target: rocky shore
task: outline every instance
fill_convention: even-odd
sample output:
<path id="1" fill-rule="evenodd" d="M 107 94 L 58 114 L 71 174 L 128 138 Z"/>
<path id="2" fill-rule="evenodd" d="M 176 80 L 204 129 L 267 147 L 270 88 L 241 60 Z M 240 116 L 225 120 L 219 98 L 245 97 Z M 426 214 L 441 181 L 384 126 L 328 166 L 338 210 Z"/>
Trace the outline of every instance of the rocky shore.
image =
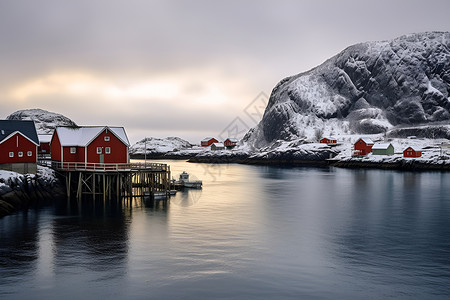
<path id="1" fill-rule="evenodd" d="M 0 217 L 2 217 L 13 213 L 17 211 L 41 205 L 51 204 L 52 202 L 65 196 L 64 186 L 55 175 L 54 171 L 48 168 L 38 166 L 38 174 L 19 174 L 14 172 L 4 171 L 0 171 Z"/>

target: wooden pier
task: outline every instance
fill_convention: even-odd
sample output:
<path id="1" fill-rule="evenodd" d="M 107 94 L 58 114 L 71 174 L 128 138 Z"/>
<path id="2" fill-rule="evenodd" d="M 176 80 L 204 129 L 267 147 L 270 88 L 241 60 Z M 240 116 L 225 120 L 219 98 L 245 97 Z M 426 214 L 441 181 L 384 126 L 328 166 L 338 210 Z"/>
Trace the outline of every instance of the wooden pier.
<path id="1" fill-rule="evenodd" d="M 170 179 L 171 177 L 170 166 L 166 164 L 152 163 L 106 164 L 108 163 L 66 163 L 52 162 L 52 168 L 65 177 L 67 194 L 69 201 L 74 195 L 79 202 L 83 197 L 101 198 L 105 201 L 114 198 L 119 199 L 136 197 L 168 195 L 170 190 Z"/>

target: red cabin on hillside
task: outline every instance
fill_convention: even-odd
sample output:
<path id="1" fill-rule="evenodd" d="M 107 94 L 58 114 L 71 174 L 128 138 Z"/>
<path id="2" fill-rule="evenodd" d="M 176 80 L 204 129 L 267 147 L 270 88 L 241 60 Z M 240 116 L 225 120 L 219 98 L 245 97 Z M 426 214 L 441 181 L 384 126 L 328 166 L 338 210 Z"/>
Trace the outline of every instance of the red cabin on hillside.
<path id="1" fill-rule="evenodd" d="M 361 155 L 365 155 L 372 152 L 372 148 L 374 144 L 374 143 L 371 139 L 365 138 L 361 138 L 357 140 L 354 145 L 354 155 L 358 156 Z"/>
<path id="2" fill-rule="evenodd" d="M 51 156 L 52 162 L 63 163 L 73 163 L 96 164 L 124 164 L 129 163 L 129 141 L 124 129 L 121 127 L 96 126 L 98 127 L 57 127 L 52 137 L 51 144 Z"/>
<path id="3" fill-rule="evenodd" d="M 201 142 L 201 146 L 203 147 L 207 147 L 213 144 L 213 143 L 217 143 L 220 142 L 216 139 L 211 137 L 208 137 L 204 139 Z"/>
<path id="4" fill-rule="evenodd" d="M 39 144 L 39 141 L 34 122 L 32 121 L 10 120 L 0 120 L 0 169 L 14 171 L 20 173 L 37 173 L 37 152 Z"/>
<path id="5" fill-rule="evenodd" d="M 421 157 L 422 153 L 422 151 L 418 149 L 416 149 L 410 146 L 411 147 L 406 148 L 403 152 L 403 156 L 405 157 L 414 158 Z"/>
<path id="6" fill-rule="evenodd" d="M 337 139 L 332 137 L 324 137 L 318 141 L 321 143 L 330 144 L 337 144 Z"/>
<path id="7" fill-rule="evenodd" d="M 228 138 L 223 142 L 224 146 L 228 148 L 232 148 L 236 146 L 238 142 L 239 141 L 235 138 Z"/>

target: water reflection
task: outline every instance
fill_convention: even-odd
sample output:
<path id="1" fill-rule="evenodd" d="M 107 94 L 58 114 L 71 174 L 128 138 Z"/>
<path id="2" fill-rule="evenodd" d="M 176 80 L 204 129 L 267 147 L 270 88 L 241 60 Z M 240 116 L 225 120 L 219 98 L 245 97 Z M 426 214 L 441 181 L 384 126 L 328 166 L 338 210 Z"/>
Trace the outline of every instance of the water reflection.
<path id="1" fill-rule="evenodd" d="M 335 231 L 336 235 L 333 239 L 337 246 L 334 252 L 341 263 L 341 270 L 348 276 L 357 276 L 368 282 L 377 282 L 381 285 L 409 285 L 408 291 L 386 290 L 384 296 L 399 297 L 414 297 L 435 294 L 444 295 L 448 290 L 442 286 L 437 287 L 432 284 L 425 288 L 417 286 L 419 278 L 431 278 L 442 275 L 443 268 L 450 271 L 450 260 L 443 262 L 442 257 L 450 257 L 450 242 L 446 237 L 450 236 L 449 208 L 440 206 L 446 195 L 438 192 L 438 199 L 429 195 L 436 195 L 435 189 L 449 189 L 442 186 L 443 182 L 437 187 L 429 182 L 424 185 L 422 181 L 424 173 L 404 173 L 384 171 L 354 172 L 352 190 L 349 194 L 350 215 L 346 216 L 347 224 L 343 224 Z"/>

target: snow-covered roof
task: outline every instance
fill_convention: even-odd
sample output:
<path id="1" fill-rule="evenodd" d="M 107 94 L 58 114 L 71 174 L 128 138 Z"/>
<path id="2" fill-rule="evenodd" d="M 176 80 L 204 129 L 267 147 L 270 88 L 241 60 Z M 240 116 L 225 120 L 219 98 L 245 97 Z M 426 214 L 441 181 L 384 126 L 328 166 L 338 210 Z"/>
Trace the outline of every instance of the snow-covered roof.
<path id="1" fill-rule="evenodd" d="M 225 147 L 223 143 L 213 143 L 212 146 L 214 145 L 216 147 L 220 148 L 221 147 Z"/>
<path id="2" fill-rule="evenodd" d="M 33 143 L 39 146 L 39 141 L 34 121 L 28 120 L 0 120 L 0 143 L 1 143 L 17 133 L 19 133 Z"/>
<path id="3" fill-rule="evenodd" d="M 42 143 L 50 143 L 52 138 L 52 134 L 38 134 L 39 142 Z"/>
<path id="4" fill-rule="evenodd" d="M 238 141 L 238 139 L 234 138 L 227 138 L 227 140 L 231 141 L 229 142 L 237 143 Z"/>
<path id="5" fill-rule="evenodd" d="M 324 139 L 333 140 L 337 141 L 338 140 L 334 137 L 329 137 L 325 136 L 321 138 Z"/>
<path id="6" fill-rule="evenodd" d="M 389 143 L 377 143 L 373 145 L 372 150 L 386 150 L 390 147 L 388 146 L 393 146 Z"/>
<path id="7" fill-rule="evenodd" d="M 405 151 L 410 148 L 414 151 L 417 152 L 422 152 L 423 150 L 423 149 L 416 146 L 409 146 L 402 151 Z"/>
<path id="8" fill-rule="evenodd" d="M 203 142 L 207 142 L 211 140 L 211 139 L 215 139 L 212 137 L 207 137 L 201 141 Z"/>
<path id="9" fill-rule="evenodd" d="M 361 138 L 357 140 L 362 140 L 363 141 L 367 144 L 372 144 L 373 146 L 374 142 L 369 138 Z"/>
<path id="10" fill-rule="evenodd" d="M 62 147 L 63 146 L 80 146 L 84 147 L 88 145 L 100 134 L 106 129 L 110 131 L 120 140 L 126 145 L 129 146 L 130 144 L 127 136 L 123 127 L 94 126 L 92 127 L 57 127 L 56 130 Z"/>

